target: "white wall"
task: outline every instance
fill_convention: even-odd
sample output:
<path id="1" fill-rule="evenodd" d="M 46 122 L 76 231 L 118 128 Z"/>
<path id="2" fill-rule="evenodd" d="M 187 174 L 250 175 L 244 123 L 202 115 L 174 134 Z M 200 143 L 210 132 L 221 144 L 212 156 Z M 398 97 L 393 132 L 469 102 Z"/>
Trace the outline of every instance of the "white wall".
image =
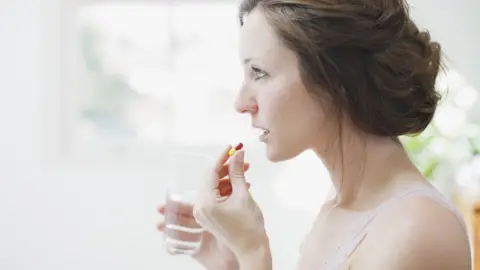
<path id="1" fill-rule="evenodd" d="M 40 96 L 41 92 L 40 83 L 40 23 L 40 1 L 2 1 L 0 12 L 0 33 L 1 37 L 0 48 L 0 86 L 0 121 L 1 125 L 0 138 L 0 211 L 2 217 L 0 223 L 0 268 L 5 269 L 28 269 L 22 265 L 29 263 L 20 261 L 20 257 L 34 261 L 38 260 L 38 253 L 34 251 L 34 244 L 38 227 L 33 226 L 37 222 L 32 222 L 25 216 L 30 214 L 39 198 L 38 193 L 34 190 L 41 180 L 39 172 L 40 148 Z M 22 6 L 29 6 L 28 10 Z"/>
<path id="2" fill-rule="evenodd" d="M 55 63 L 60 62 L 55 27 L 60 27 L 59 0 L 3 0 L 0 9 L 0 237 L 0 270 L 49 269 L 53 270 L 76 269 L 196 269 L 189 260 L 166 256 L 162 249 L 160 236 L 155 230 L 155 224 L 158 218 L 154 207 L 163 200 L 164 185 L 160 168 L 147 166 L 127 172 L 114 165 L 87 166 L 71 162 L 56 163 L 49 160 L 58 151 L 58 128 L 55 116 L 58 97 L 51 96 L 52 88 L 60 88 L 54 77 L 61 68 Z M 434 37 L 442 42 L 449 57 L 460 72 L 467 76 L 476 87 L 480 89 L 480 80 L 475 76 L 480 70 L 480 53 L 476 48 L 480 35 L 476 27 L 480 26 L 480 21 L 475 15 L 480 7 L 480 2 L 473 0 L 424 0 L 415 2 L 416 9 L 414 13 L 422 25 L 429 26 Z M 300 237 L 309 225 L 312 215 L 308 210 L 301 211 L 293 206 L 289 208 L 280 203 L 274 192 L 272 184 L 267 181 L 258 181 L 253 190 L 264 210 L 271 236 L 277 269 L 292 269 Z M 302 171 L 301 162 L 293 163 L 289 175 Z M 274 171 L 279 167 L 271 165 L 262 171 Z M 319 185 L 321 195 L 327 186 Z M 252 177 L 262 174 L 253 170 Z M 305 206 L 309 200 L 298 203 Z M 282 184 L 288 189 L 292 184 Z M 47 39 L 44 33 L 50 33 Z"/>

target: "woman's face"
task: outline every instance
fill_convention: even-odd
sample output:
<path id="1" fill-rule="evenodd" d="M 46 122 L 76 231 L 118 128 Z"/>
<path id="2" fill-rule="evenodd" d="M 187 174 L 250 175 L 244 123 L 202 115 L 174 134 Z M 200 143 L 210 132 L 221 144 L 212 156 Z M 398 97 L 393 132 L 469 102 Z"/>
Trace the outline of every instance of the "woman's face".
<path id="1" fill-rule="evenodd" d="M 257 9 L 245 17 L 244 24 L 240 31 L 240 55 L 244 71 L 244 81 L 235 104 L 237 111 L 250 114 L 252 119 L 252 125 L 266 133 L 259 138 L 266 144 L 268 158 L 273 161 L 281 161 L 293 158 L 309 148 L 323 148 L 328 145 L 331 132 L 331 125 L 326 125 L 326 117 L 329 115 L 325 107 L 320 105 L 321 103 L 312 99 L 302 81 L 300 73 L 298 59 L 294 53 L 283 45 L 273 31 L 261 10 Z"/>

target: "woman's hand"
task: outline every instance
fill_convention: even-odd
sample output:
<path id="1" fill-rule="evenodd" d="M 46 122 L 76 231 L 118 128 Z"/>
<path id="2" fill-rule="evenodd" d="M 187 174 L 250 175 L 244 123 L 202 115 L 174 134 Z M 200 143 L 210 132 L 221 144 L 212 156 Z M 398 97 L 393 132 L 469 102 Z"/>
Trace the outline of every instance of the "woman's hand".
<path id="1" fill-rule="evenodd" d="M 236 257 L 231 250 L 222 243 L 221 243 L 211 234 L 207 230 L 203 234 L 203 238 L 202 245 L 199 252 L 192 257 L 207 269 L 210 270 L 238 270 L 239 268 L 238 262 Z M 230 196 L 232 192 L 232 187 L 231 182 L 228 176 L 229 174 L 229 169 L 228 165 L 223 163 L 219 174 L 218 189 L 222 197 Z M 196 223 L 193 217 L 193 205 L 185 205 L 183 211 L 184 212 L 191 216 L 191 223 Z M 162 221 L 156 226 L 160 232 L 164 232 L 165 228 L 165 223 Z M 158 211 L 162 216 L 165 215 L 165 205 L 163 204 L 158 207 Z M 243 168 L 246 172 L 250 167 L 248 163 L 245 163 Z"/>
<path id="2" fill-rule="evenodd" d="M 230 148 L 227 148 L 222 154 L 217 163 L 209 179 L 207 179 L 199 197 L 200 199 L 194 206 L 193 214 L 200 225 L 233 252 L 239 261 L 240 269 L 271 269 L 271 260 L 268 237 L 265 231 L 263 216 L 258 206 L 251 196 L 248 190 L 248 186 L 244 176 L 244 151 L 240 150 L 235 153 L 231 159 L 229 165 L 229 176 L 232 188 L 232 193 L 228 196 L 223 196 L 219 190 L 218 185 L 223 166 L 229 157 L 228 152 Z"/>

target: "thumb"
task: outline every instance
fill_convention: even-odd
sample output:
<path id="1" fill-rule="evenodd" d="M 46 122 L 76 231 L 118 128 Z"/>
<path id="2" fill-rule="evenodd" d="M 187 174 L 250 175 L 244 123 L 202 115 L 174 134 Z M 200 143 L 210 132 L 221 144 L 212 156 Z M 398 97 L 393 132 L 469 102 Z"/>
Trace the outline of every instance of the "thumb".
<path id="1" fill-rule="evenodd" d="M 229 164 L 229 175 L 232 186 L 232 192 L 235 192 L 236 189 L 241 190 L 246 190 L 248 189 L 244 173 L 244 150 L 238 150 L 233 156 L 230 163 Z"/>

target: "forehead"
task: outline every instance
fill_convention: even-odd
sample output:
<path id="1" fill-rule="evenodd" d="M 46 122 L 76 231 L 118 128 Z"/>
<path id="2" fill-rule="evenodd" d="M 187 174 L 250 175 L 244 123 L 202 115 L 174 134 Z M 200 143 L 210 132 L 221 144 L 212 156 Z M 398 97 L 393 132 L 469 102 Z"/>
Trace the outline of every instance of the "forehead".
<path id="1" fill-rule="evenodd" d="M 240 30 L 240 55 L 243 59 L 248 58 L 267 58 L 275 55 L 281 53 L 283 49 L 280 42 L 273 29 L 269 24 L 265 16 L 261 10 L 257 8 L 249 14 L 245 15 L 244 23 Z"/>

